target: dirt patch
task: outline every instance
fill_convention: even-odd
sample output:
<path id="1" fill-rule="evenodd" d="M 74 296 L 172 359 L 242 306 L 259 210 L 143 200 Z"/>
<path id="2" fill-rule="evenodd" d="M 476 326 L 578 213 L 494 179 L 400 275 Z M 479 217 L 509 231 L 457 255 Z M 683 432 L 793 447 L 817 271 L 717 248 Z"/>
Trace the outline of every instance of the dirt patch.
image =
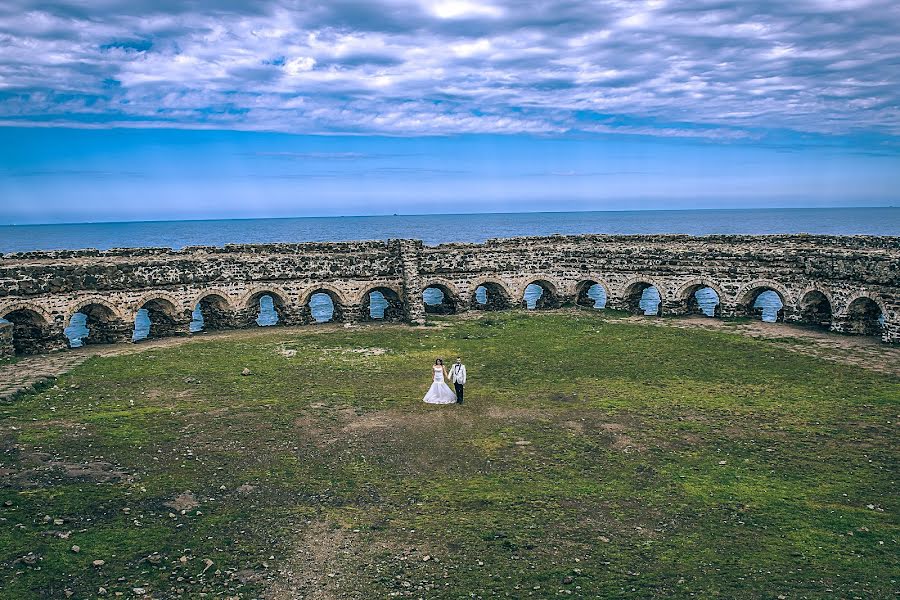
<path id="1" fill-rule="evenodd" d="M 346 532 L 340 528 L 334 528 L 321 521 L 315 521 L 307 526 L 298 539 L 292 556 L 279 571 L 277 579 L 263 597 L 269 600 L 293 600 L 297 598 L 304 598 L 308 600 L 335 600 L 339 598 L 356 597 L 346 595 L 351 591 L 345 588 L 347 581 L 352 581 L 352 575 L 343 573 L 344 565 L 351 564 L 355 550 Z"/>
<path id="2" fill-rule="evenodd" d="M 171 501 L 164 503 L 164 505 L 177 511 L 186 511 L 191 510 L 200 506 L 199 502 L 193 493 L 189 489 L 175 498 Z"/>

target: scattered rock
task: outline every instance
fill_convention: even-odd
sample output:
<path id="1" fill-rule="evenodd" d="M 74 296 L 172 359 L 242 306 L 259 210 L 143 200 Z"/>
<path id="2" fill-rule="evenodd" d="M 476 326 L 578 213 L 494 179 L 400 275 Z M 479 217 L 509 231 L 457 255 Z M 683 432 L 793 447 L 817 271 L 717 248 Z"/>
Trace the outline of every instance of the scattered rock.
<path id="1" fill-rule="evenodd" d="M 194 384 L 201 383 L 196 378 L 188 376 L 183 379 L 184 383 L 190 384 Z"/>
<path id="2" fill-rule="evenodd" d="M 107 594 L 108 593 L 105 587 L 99 587 L 97 594 L 100 596 L 103 596 Z"/>
<path id="3" fill-rule="evenodd" d="M 201 572 L 201 574 L 205 573 L 209 568 L 211 568 L 214 563 L 215 562 L 208 558 L 204 560 L 205 567 Z"/>
<path id="4" fill-rule="evenodd" d="M 105 560 L 99 559 L 92 561 L 93 566 L 97 567 L 101 567 L 105 564 Z"/>
<path id="5" fill-rule="evenodd" d="M 8 500 L 4 502 L 4 506 L 9 507 L 13 506 L 13 502 L 10 500 Z"/>
<path id="6" fill-rule="evenodd" d="M 140 587 L 136 587 L 132 589 L 132 592 L 136 595 L 141 596 L 145 595 L 148 591 L 144 588 Z"/>
<path id="7" fill-rule="evenodd" d="M 720 465 L 726 465 L 728 461 L 722 460 L 717 463 Z"/>
<path id="8" fill-rule="evenodd" d="M 241 372 L 241 375 L 244 376 L 248 376 L 252 374 L 252 371 L 248 368 L 245 367 Z"/>
<path id="9" fill-rule="evenodd" d="M 572 576 L 565 576 L 562 580 L 562 584 L 567 585 L 573 583 L 574 579 Z"/>
<path id="10" fill-rule="evenodd" d="M 515 442 L 515 445 L 520 446 L 526 446 L 531 445 L 531 442 L 526 440 L 519 440 Z"/>
<path id="11" fill-rule="evenodd" d="M 71 551 L 75 553 L 79 553 L 80 552 L 80 548 L 78 545 L 74 545 L 71 547 Z"/>
<path id="12" fill-rule="evenodd" d="M 248 494 L 252 492 L 257 487 L 246 483 L 237 488 L 237 492 L 244 494 Z"/>

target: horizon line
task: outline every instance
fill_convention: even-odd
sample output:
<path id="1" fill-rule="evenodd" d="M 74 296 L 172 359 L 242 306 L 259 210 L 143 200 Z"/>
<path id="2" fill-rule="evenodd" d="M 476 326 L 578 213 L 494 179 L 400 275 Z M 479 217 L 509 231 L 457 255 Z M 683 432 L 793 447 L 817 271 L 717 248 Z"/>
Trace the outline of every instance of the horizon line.
<path id="1" fill-rule="evenodd" d="M 726 212 L 749 211 L 790 211 L 813 210 L 846 210 L 899 209 L 898 205 L 878 205 L 874 206 L 845 206 L 765 207 L 697 208 L 675 208 L 669 209 L 649 208 L 591 210 L 548 211 L 542 210 L 441 213 L 388 213 L 345 215 L 306 215 L 282 216 L 181 218 L 163 219 L 78 221 L 25 223 L 0 223 L 0 227 L 29 227 L 52 226 L 137 224 L 232 221 L 311 219 L 379 218 L 388 217 L 422 217 L 474 215 L 565 214 L 594 213 L 655 212 Z"/>

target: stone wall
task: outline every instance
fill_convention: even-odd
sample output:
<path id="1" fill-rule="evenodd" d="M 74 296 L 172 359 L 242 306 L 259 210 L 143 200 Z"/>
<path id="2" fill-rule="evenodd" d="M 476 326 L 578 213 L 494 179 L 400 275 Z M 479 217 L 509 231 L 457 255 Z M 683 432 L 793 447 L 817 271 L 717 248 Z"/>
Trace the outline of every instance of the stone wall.
<path id="1" fill-rule="evenodd" d="M 18 352 L 44 351 L 66 347 L 62 329 L 76 311 L 88 315 L 89 343 L 128 341 L 139 308 L 150 310 L 153 336 L 187 335 L 191 311 L 200 302 L 208 328 L 253 327 L 261 295 L 273 297 L 281 324 L 310 324 L 309 297 L 318 291 L 331 295 L 338 321 L 368 320 L 369 292 L 378 289 L 390 302 L 386 317 L 420 324 L 426 316 L 421 291 L 430 286 L 440 287 L 447 301 L 436 312 L 501 309 L 521 306 L 525 286 L 536 282 L 544 288 L 539 309 L 586 303 L 586 290 L 595 282 L 605 287 L 609 307 L 636 312 L 642 290 L 651 285 L 660 290 L 662 315 L 696 313 L 693 291 L 707 285 L 720 296 L 720 316 L 750 315 L 757 295 L 768 288 L 780 294 L 784 305 L 782 317 L 789 321 L 829 326 L 834 331 L 879 335 L 887 342 L 900 342 L 900 237 L 780 235 L 770 236 L 622 236 L 588 235 L 499 239 L 480 244 L 446 244 L 430 248 L 415 240 L 190 247 L 179 251 L 160 248 L 34 252 L 0 256 L 0 315 L 14 323 L 14 346 Z M 479 285 L 488 289 L 488 303 L 479 304 L 474 296 Z"/>

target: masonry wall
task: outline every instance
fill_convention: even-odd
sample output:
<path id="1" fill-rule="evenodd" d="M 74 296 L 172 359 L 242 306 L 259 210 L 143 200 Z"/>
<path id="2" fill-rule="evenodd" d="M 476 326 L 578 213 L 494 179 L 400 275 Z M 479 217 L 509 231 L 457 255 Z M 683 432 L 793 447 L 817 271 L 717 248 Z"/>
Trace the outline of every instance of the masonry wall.
<path id="1" fill-rule="evenodd" d="M 447 244 L 430 248 L 415 240 L 368 242 L 239 245 L 169 249 L 86 250 L 20 253 L 0 256 L 0 315 L 16 322 L 17 351 L 43 351 L 66 346 L 61 330 L 75 312 L 89 311 L 98 338 L 104 341 L 125 341 L 137 310 L 146 306 L 155 311 L 161 335 L 186 334 L 192 308 L 203 299 L 220 328 L 251 326 L 260 295 L 274 296 L 283 324 L 309 324 L 309 296 L 318 291 L 331 295 L 342 321 L 366 320 L 369 291 L 381 289 L 393 304 L 390 314 L 408 322 L 422 322 L 426 311 L 420 295 L 427 286 L 438 286 L 446 293 L 448 311 L 518 307 L 527 284 L 537 282 L 545 288 L 541 306 L 548 308 L 581 302 L 587 283 L 600 283 L 607 292 L 610 308 L 633 310 L 640 291 L 651 284 L 660 291 L 664 316 L 691 313 L 691 295 L 698 286 L 708 286 L 718 292 L 722 317 L 752 314 L 752 302 L 763 289 L 776 290 L 785 304 L 783 319 L 800 322 L 810 319 L 812 299 L 827 299 L 828 322 L 833 330 L 872 333 L 877 325 L 856 322 L 870 319 L 875 306 L 886 322 L 876 327 L 885 341 L 900 342 L 900 238 L 860 236 L 614 236 L 588 235 L 515 238 L 489 241 L 483 244 Z M 490 307 L 477 304 L 473 295 L 481 284 L 491 289 Z"/>

